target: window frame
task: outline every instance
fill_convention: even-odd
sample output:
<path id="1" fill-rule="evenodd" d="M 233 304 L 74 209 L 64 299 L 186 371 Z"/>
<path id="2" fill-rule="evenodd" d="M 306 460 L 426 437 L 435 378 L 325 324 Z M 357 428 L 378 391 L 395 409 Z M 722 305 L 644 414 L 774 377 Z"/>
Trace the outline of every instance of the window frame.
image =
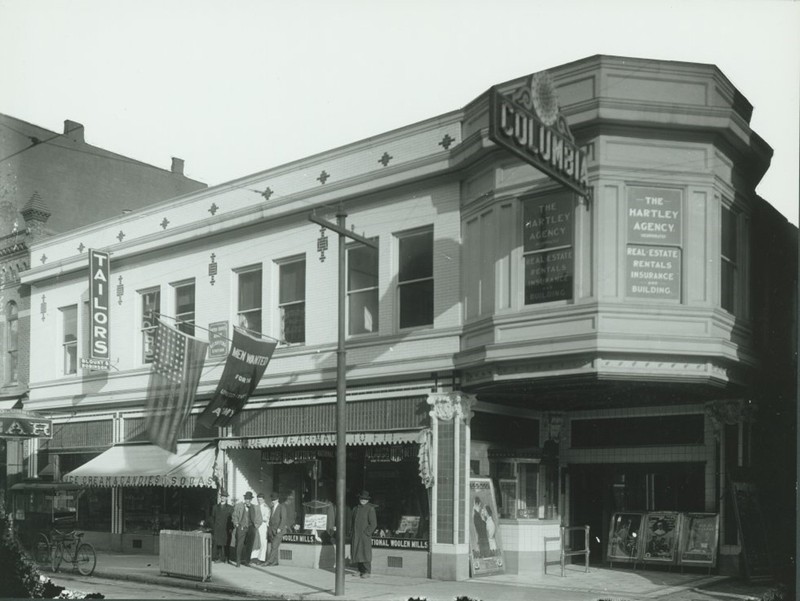
<path id="1" fill-rule="evenodd" d="M 235 322 L 237 326 L 246 330 L 251 334 L 262 334 L 264 327 L 264 296 L 263 291 L 264 281 L 262 264 L 256 264 L 245 267 L 235 270 L 236 276 L 235 298 L 236 316 Z M 242 292 L 241 285 L 243 276 L 247 276 L 258 272 L 259 276 L 260 284 L 257 289 L 259 302 L 257 307 L 242 309 Z M 247 327 L 242 324 L 243 315 L 247 319 L 247 314 L 254 313 L 257 312 L 259 321 L 258 329 Z"/>
<path id="2" fill-rule="evenodd" d="M 740 231 L 740 212 L 736 210 L 734 206 L 723 202 L 721 205 L 720 218 L 720 308 L 733 315 L 738 313 L 739 305 L 738 298 L 740 287 L 740 279 L 741 275 L 739 270 L 741 247 L 739 243 Z M 727 249 L 725 244 L 726 238 L 725 228 L 726 224 L 726 215 L 730 216 L 727 223 L 730 228 L 731 249 Z M 726 289 L 726 279 L 725 275 L 726 269 L 729 270 L 729 289 Z M 728 256 L 727 250 L 732 250 L 732 256 Z"/>
<path id="3" fill-rule="evenodd" d="M 149 365 L 155 360 L 153 356 L 148 357 L 147 352 L 148 348 L 154 348 L 154 335 L 150 345 L 146 342 L 146 338 L 152 332 L 157 331 L 158 323 L 158 317 L 161 312 L 161 293 L 160 286 L 157 286 L 137 291 L 139 296 L 138 311 L 139 309 L 139 326 L 141 350 L 140 358 L 142 365 Z M 155 311 L 145 311 L 145 300 L 148 296 L 156 294 Z M 149 313 L 155 315 L 149 325 L 146 325 L 145 319 Z"/>
<path id="4" fill-rule="evenodd" d="M 282 343 L 288 345 L 306 345 L 307 327 L 307 260 L 305 254 L 289 257 L 275 261 L 277 273 L 277 295 L 276 299 L 277 317 L 280 331 L 279 335 Z M 288 301 L 282 300 L 284 290 L 283 281 L 283 271 L 285 267 L 296 265 L 302 263 L 303 267 L 302 298 Z M 299 307 L 302 306 L 302 318 L 303 322 L 302 331 L 302 340 L 288 340 L 286 335 L 285 324 L 286 307 Z"/>
<path id="5" fill-rule="evenodd" d="M 15 300 L 11 300 L 6 304 L 5 311 L 5 349 L 4 358 L 5 372 L 4 376 L 5 384 L 11 385 L 19 383 L 19 307 Z"/>
<path id="6" fill-rule="evenodd" d="M 346 280 L 345 291 L 347 303 L 346 312 L 347 330 L 348 336 L 367 336 L 379 334 L 380 329 L 379 323 L 380 301 L 380 250 L 366 245 L 360 242 L 353 242 L 346 245 Z M 374 286 L 370 286 L 351 289 L 351 268 L 353 264 L 351 257 L 352 252 L 362 250 L 368 252 L 372 251 L 376 254 L 375 261 L 376 271 L 374 276 L 375 280 Z M 353 332 L 353 321 L 351 318 L 353 299 L 367 294 L 374 295 L 375 314 L 373 320 L 374 327 L 372 330 Z M 378 237 L 374 237 L 369 240 L 378 243 Z"/>
<path id="7" fill-rule="evenodd" d="M 68 376 L 77 375 L 78 371 L 78 337 L 79 331 L 78 316 L 78 305 L 75 304 L 59 307 L 60 318 L 61 344 L 62 349 L 61 358 L 61 375 Z M 68 318 L 68 311 L 73 313 L 71 321 L 73 325 L 74 331 L 67 332 Z M 73 340 L 66 339 L 72 334 Z"/>
<path id="8" fill-rule="evenodd" d="M 434 308 L 435 298 L 434 259 L 434 235 L 433 226 L 429 225 L 421 228 L 395 233 L 397 248 L 397 281 L 396 294 L 397 318 L 396 322 L 398 330 L 408 330 L 424 328 L 430 328 L 434 327 L 435 312 Z M 411 239 L 422 236 L 430 236 L 430 275 L 402 280 L 401 275 L 403 263 L 403 243 Z M 403 289 L 409 289 L 430 282 L 430 321 L 408 325 L 403 325 Z"/>
<path id="9" fill-rule="evenodd" d="M 196 291 L 196 283 L 194 279 L 191 279 L 171 284 L 174 296 L 175 328 L 190 336 L 195 336 L 196 324 L 196 302 L 197 298 Z M 191 303 L 191 311 L 187 311 L 181 312 L 179 302 L 181 289 L 189 288 L 191 287 L 192 302 Z M 184 320 L 182 316 L 192 316 Z"/>

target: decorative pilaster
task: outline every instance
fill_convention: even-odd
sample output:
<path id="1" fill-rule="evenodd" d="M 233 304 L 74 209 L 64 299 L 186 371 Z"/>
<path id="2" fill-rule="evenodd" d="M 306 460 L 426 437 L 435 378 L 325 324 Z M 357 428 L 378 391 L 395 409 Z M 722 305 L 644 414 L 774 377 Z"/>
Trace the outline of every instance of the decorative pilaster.
<path id="1" fill-rule="evenodd" d="M 431 563 L 432 577 L 445 580 L 461 580 L 469 577 L 469 515 L 468 492 L 470 431 L 469 425 L 472 414 L 471 408 L 475 401 L 474 397 L 458 392 L 428 394 L 427 402 L 430 406 L 434 479 L 431 491 Z"/>
<path id="2" fill-rule="evenodd" d="M 740 399 L 728 399 L 708 402 L 705 407 L 705 411 L 711 421 L 714 431 L 715 438 L 720 442 L 720 437 L 725 425 L 738 425 L 752 422 L 755 418 L 756 413 L 758 408 L 756 403 L 750 400 Z"/>

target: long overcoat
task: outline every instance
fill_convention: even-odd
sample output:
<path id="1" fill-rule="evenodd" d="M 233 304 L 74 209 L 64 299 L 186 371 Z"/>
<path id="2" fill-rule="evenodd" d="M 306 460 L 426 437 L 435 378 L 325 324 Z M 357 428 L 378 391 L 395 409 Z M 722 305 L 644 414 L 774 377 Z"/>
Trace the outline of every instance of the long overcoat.
<path id="1" fill-rule="evenodd" d="M 231 516 L 233 507 L 226 503 L 224 504 L 215 504 L 212 509 L 211 514 L 211 520 L 213 541 L 215 545 L 226 546 L 229 541 L 229 535 L 232 528 Z"/>
<path id="2" fill-rule="evenodd" d="M 358 562 L 372 562 L 372 556 L 371 539 L 373 533 L 377 527 L 377 520 L 375 506 L 369 502 L 363 505 L 360 504 L 353 509 L 352 516 L 351 539 L 351 561 L 355 563 Z"/>

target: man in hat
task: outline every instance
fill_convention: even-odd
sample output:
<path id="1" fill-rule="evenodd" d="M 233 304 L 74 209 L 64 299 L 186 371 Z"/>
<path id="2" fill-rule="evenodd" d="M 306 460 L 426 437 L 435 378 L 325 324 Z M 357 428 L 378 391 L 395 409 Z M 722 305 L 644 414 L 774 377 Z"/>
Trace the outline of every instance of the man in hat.
<path id="1" fill-rule="evenodd" d="M 279 497 L 278 493 L 273 491 L 271 494 L 271 511 L 267 533 L 267 537 L 270 544 L 270 549 L 265 566 L 277 566 L 279 563 L 279 549 L 283 537 L 288 531 L 291 525 L 285 504 L 279 502 Z"/>
<path id="2" fill-rule="evenodd" d="M 218 503 L 213 506 L 211 513 L 211 523 L 213 543 L 214 547 L 213 554 L 213 562 L 228 561 L 227 553 L 232 525 L 231 520 L 232 508 L 228 503 L 228 495 L 225 491 L 221 491 L 218 498 Z"/>
<path id="3" fill-rule="evenodd" d="M 234 528 L 234 532 L 236 555 L 236 567 L 240 567 L 243 557 L 245 565 L 249 565 L 250 558 L 257 529 L 261 522 L 261 514 L 252 503 L 253 494 L 249 491 L 244 494 L 244 501 L 235 505 L 232 514 L 232 521 Z"/>
<path id="4" fill-rule="evenodd" d="M 361 578 L 370 578 L 372 553 L 371 547 L 372 535 L 377 526 L 375 506 L 369 502 L 371 495 L 365 490 L 358 495 L 359 503 L 353 510 L 352 515 L 351 538 L 351 549 L 350 556 L 351 562 L 356 564 Z"/>

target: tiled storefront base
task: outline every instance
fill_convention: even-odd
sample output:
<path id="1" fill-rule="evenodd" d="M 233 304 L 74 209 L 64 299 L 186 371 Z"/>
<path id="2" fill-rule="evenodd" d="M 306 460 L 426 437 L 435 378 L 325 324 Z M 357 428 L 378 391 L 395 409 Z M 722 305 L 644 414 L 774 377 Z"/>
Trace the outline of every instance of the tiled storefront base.
<path id="1" fill-rule="evenodd" d="M 430 555 L 430 561 L 431 569 L 430 578 L 438 580 L 456 581 L 468 579 L 470 577 L 469 572 L 469 557 L 466 545 L 461 545 L 457 548 L 451 545 L 434 545 Z"/>

